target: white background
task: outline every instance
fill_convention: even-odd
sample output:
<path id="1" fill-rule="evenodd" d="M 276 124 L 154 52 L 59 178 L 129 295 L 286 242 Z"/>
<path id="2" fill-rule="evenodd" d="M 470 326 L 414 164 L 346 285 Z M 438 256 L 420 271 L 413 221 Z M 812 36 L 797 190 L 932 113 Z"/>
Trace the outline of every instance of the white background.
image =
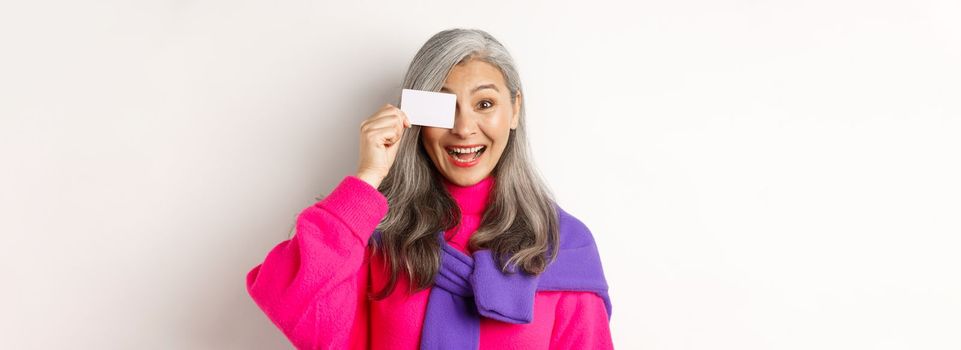
<path id="1" fill-rule="evenodd" d="M 359 123 L 383 104 L 396 101 L 405 69 L 420 45 L 435 32 L 452 27 L 484 28 L 503 42 L 517 59 L 525 88 L 529 130 L 537 164 L 567 210 L 585 222 L 596 237 L 611 288 L 613 337 L 619 349 L 961 349 L 961 62 L 961 7 L 957 1 L 654 1 L 636 2 L 482 1 L 467 3 L 440 0 L 403 3 L 278 1 L 6 1 L 0 11 L 0 349 L 283 349 L 291 346 L 245 293 L 245 274 L 290 233 L 296 214 L 356 169 Z"/>

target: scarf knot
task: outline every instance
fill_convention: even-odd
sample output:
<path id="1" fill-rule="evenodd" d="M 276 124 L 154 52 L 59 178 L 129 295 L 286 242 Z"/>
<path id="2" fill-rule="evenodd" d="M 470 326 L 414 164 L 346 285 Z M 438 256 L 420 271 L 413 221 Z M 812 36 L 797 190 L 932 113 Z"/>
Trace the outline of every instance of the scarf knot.
<path id="1" fill-rule="evenodd" d="M 588 291 L 596 293 L 603 301 L 610 320 L 612 306 L 599 255 L 591 231 L 580 221 L 555 205 L 559 217 L 560 249 L 557 254 L 557 259 L 540 274 L 535 277 L 510 265 L 507 273 L 502 272 L 497 264 L 491 251 L 484 249 L 475 251 L 469 256 L 449 245 L 444 236 L 444 230 L 436 233 L 441 247 L 441 264 L 430 292 L 421 335 L 420 349 L 478 349 L 480 333 L 480 319 L 484 317 L 514 324 L 525 324 L 533 321 L 533 308 L 536 291 Z M 381 233 L 375 229 L 372 238 L 381 241 Z"/>
<path id="2" fill-rule="evenodd" d="M 533 303 L 537 285 L 538 277 L 516 269 L 507 269 L 512 273 L 504 274 L 497 264 L 491 251 L 486 249 L 474 251 L 470 257 L 452 247 L 444 241 L 443 232 L 439 232 L 438 238 L 442 248 L 441 266 L 435 278 L 434 288 L 440 288 L 440 292 L 431 292 L 428 307 L 433 303 L 441 303 L 430 299 L 447 299 L 457 296 L 471 300 L 476 308 L 478 315 L 514 324 L 531 323 L 533 316 Z M 433 315 L 429 309 L 427 315 Z"/>

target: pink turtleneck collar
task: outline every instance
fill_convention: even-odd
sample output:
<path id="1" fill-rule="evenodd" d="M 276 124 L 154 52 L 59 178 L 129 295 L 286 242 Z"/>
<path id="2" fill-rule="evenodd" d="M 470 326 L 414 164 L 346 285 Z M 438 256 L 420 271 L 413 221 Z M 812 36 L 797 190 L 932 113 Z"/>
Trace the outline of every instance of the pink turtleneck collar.
<path id="1" fill-rule="evenodd" d="M 463 214 L 482 214 L 485 208 L 491 187 L 492 188 L 494 181 L 493 175 L 489 175 L 473 185 L 463 186 L 457 185 L 450 182 L 445 178 L 443 180 L 445 187 L 458 204 Z"/>
<path id="2" fill-rule="evenodd" d="M 490 191 L 494 184 L 494 180 L 493 175 L 489 175 L 475 184 L 466 186 L 462 186 L 451 183 L 445 177 L 443 180 L 445 187 L 454 199 L 462 212 L 461 224 L 444 232 L 449 244 L 467 254 L 473 253 L 468 251 L 467 246 L 470 236 L 479 226 L 481 217 L 486 206 Z"/>

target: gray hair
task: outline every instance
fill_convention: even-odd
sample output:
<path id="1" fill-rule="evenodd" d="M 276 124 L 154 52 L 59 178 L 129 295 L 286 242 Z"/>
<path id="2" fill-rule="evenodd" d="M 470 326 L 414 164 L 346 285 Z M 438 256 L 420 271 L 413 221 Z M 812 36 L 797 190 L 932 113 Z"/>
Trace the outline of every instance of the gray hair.
<path id="1" fill-rule="evenodd" d="M 390 277 L 389 282 L 381 291 L 371 295 L 375 299 L 384 298 L 393 291 L 400 271 L 406 272 L 410 280 L 410 291 L 422 290 L 432 285 L 440 264 L 440 248 L 436 233 L 456 226 L 462 220 L 459 207 L 443 185 L 443 176 L 434 166 L 420 140 L 421 126 L 415 125 L 404 133 L 394 163 L 378 189 L 387 199 L 390 209 L 376 229 L 381 232 L 381 246 L 372 238 L 369 243 L 375 254 L 384 254 Z M 512 273 L 515 266 L 530 274 L 540 274 L 555 258 L 559 243 L 558 217 L 553 195 L 534 166 L 525 132 L 525 110 L 523 102 L 520 107 L 518 126 L 510 131 L 506 148 L 492 171 L 495 181 L 478 229 L 471 235 L 469 249 L 490 249 L 505 273 Z M 403 82 L 404 88 L 439 92 L 453 66 L 474 59 L 485 61 L 499 68 L 510 92 L 512 105 L 522 91 L 520 77 L 513 59 L 504 46 L 488 33 L 482 30 L 457 28 L 442 31 L 429 38 L 412 59 Z"/>

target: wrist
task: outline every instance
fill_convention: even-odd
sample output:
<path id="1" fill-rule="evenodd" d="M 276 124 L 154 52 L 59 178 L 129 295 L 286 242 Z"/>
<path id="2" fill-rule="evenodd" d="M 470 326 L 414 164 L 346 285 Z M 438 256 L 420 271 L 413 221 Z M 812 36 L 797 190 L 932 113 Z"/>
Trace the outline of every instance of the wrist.
<path id="1" fill-rule="evenodd" d="M 354 176 L 371 185 L 374 189 L 378 188 L 383 178 L 379 176 L 371 174 L 367 172 L 359 172 Z"/>

